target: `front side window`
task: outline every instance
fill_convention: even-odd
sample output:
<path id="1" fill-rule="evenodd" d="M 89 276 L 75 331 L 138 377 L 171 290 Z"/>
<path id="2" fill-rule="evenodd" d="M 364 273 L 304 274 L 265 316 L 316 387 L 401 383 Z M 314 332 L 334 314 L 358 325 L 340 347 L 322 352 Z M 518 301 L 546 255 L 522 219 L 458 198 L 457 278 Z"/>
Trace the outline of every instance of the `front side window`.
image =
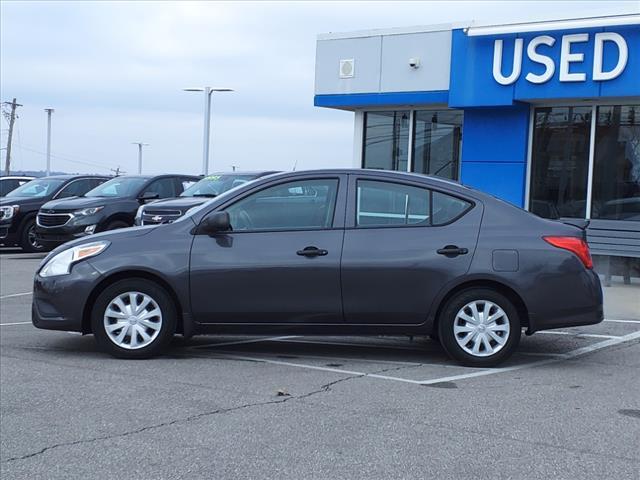
<path id="1" fill-rule="evenodd" d="M 153 193 L 158 195 L 158 198 L 170 198 L 176 196 L 175 191 L 175 186 L 173 178 L 162 178 L 152 182 L 148 187 L 144 190 L 143 195 L 146 193 Z"/>
<path id="2" fill-rule="evenodd" d="M 294 181 L 267 188 L 243 198 L 226 209 L 229 214 L 233 231 L 297 230 L 302 229 L 326 229 L 332 226 L 338 187 L 338 179 L 316 179 Z"/>
<path id="3" fill-rule="evenodd" d="M 461 153 L 463 112 L 459 110 L 419 110 L 414 112 L 413 149 L 413 172 L 437 176 L 450 179 L 457 180 Z"/>
<path id="4" fill-rule="evenodd" d="M 614 106 L 601 106 L 597 108 L 593 178 L 591 218 L 615 220 L 640 221 L 640 105 L 618 105 Z"/>
<path id="5" fill-rule="evenodd" d="M 588 106 L 535 108 L 535 113 L 532 155 L 531 178 L 530 211 L 540 216 L 548 218 L 568 217 L 575 218 L 584 218 L 586 211 L 586 198 L 588 177 L 590 124 L 592 107 Z"/>
<path id="6" fill-rule="evenodd" d="M 381 111 L 379 112 L 369 112 L 365 113 L 363 164 L 363 168 L 407 171 L 408 160 L 410 111 Z"/>
<path id="7" fill-rule="evenodd" d="M 81 196 L 88 192 L 91 188 L 92 181 L 89 179 L 83 179 L 81 180 L 76 180 L 71 182 L 66 186 L 58 193 L 56 198 L 67 198 L 77 196 Z"/>

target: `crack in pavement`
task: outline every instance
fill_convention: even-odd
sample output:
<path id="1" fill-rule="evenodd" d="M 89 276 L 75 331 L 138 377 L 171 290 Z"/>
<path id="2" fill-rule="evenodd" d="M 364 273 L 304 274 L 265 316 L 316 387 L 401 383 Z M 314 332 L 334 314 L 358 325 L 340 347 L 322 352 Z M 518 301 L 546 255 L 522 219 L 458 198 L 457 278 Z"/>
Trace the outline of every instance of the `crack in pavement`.
<path id="1" fill-rule="evenodd" d="M 206 417 L 215 415 L 228 413 L 252 407 L 286 403 L 291 400 L 299 400 L 330 391 L 332 387 L 339 383 L 354 379 L 366 377 L 366 373 L 361 375 L 352 375 L 344 377 L 322 385 L 319 389 L 300 395 L 287 397 L 275 400 L 245 404 L 233 407 L 222 408 L 211 411 L 195 414 L 184 418 L 147 426 L 123 433 L 107 435 L 86 439 L 60 443 L 45 447 L 35 452 L 16 457 L 12 457 L 2 462 L 3 464 L 7 464 L 11 462 L 32 458 L 43 454 L 48 451 L 56 448 L 91 443 L 98 441 L 125 437 L 157 429 L 182 423 L 186 423 Z M 403 366 L 384 369 L 377 371 L 371 372 L 376 374 L 406 368 L 413 368 L 414 366 Z"/>

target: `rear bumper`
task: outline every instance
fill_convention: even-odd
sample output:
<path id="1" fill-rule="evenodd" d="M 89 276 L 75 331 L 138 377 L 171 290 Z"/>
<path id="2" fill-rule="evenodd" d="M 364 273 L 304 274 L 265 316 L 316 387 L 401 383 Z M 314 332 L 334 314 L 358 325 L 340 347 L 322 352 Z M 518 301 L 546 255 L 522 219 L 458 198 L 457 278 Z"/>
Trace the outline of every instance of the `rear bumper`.
<path id="1" fill-rule="evenodd" d="M 592 325 L 602 322 L 604 318 L 603 299 L 603 294 L 599 276 L 592 270 L 587 270 L 570 289 L 574 300 L 579 297 L 580 301 L 579 306 L 563 308 L 565 303 L 572 303 L 577 304 L 568 299 L 569 295 L 559 298 L 552 303 L 545 313 L 529 313 L 529 326 L 527 335 L 541 330 Z M 548 298 L 553 298 L 550 291 Z"/>

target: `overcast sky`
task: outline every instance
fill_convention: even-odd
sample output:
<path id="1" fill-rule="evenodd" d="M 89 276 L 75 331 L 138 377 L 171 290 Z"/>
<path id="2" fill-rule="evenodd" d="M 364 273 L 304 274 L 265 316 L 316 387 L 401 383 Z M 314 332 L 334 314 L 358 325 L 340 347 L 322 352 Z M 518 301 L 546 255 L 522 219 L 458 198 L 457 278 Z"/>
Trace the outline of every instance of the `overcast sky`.
<path id="1" fill-rule="evenodd" d="M 15 96 L 21 104 L 14 139 L 13 166 L 17 169 L 45 169 L 46 107 L 53 107 L 52 168 L 59 171 L 103 173 L 118 166 L 135 174 L 138 148 L 130 143 L 139 140 L 151 144 L 144 152 L 144 173 L 200 173 L 202 145 L 202 94 L 181 92 L 182 87 L 212 85 L 235 88 L 236 92 L 217 94 L 213 98 L 211 170 L 229 171 L 234 164 L 241 169 L 291 169 L 296 162 L 298 169 L 351 165 L 353 120 L 352 113 L 313 107 L 315 44 L 318 33 L 467 21 L 489 24 L 639 12 L 640 2 L 595 1 L 473 2 L 436 1 L 432 2 L 169 2 L 106 2 L 2 1 L 0 5 L 1 30 L 0 55 L 1 100 L 10 101 Z M 6 145 L 8 123 L 2 118 L 2 148 Z"/>

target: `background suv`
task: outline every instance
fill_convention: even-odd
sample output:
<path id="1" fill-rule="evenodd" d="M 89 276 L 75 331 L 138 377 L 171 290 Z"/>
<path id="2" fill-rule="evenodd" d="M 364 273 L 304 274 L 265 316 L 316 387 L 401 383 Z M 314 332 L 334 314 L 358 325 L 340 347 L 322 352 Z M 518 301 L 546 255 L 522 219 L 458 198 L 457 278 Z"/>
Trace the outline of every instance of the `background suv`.
<path id="1" fill-rule="evenodd" d="M 240 172 L 212 174 L 203 178 L 180 194 L 179 198 L 157 201 L 150 204 L 141 206 L 138 210 L 135 221 L 135 225 L 146 225 L 170 223 L 180 217 L 191 208 L 200 205 L 209 199 L 217 196 L 231 189 L 248 182 L 278 172 L 274 171 L 261 171 L 259 172 Z"/>
<path id="2" fill-rule="evenodd" d="M 0 199 L 0 244 L 7 246 L 19 245 L 25 252 L 34 252 L 43 250 L 43 245 L 38 243 L 35 236 L 36 216 L 41 206 L 52 199 L 62 199 L 82 195 L 111 178 L 106 176 L 70 175 L 60 175 L 41 178 L 30 181 L 10 192 L 4 197 Z"/>
<path id="3" fill-rule="evenodd" d="M 2 176 L 0 179 L 0 197 L 4 197 L 8 193 L 22 185 L 34 179 L 34 177 L 24 176 Z"/>
<path id="4" fill-rule="evenodd" d="M 116 177 L 81 196 L 48 202 L 40 210 L 37 217 L 36 235 L 37 241 L 48 247 L 54 247 L 71 240 L 99 232 L 132 226 L 137 209 L 142 204 L 151 200 L 176 197 L 191 185 L 200 179 L 200 177 L 183 175 L 165 175 L 151 176 L 134 175 Z"/>

